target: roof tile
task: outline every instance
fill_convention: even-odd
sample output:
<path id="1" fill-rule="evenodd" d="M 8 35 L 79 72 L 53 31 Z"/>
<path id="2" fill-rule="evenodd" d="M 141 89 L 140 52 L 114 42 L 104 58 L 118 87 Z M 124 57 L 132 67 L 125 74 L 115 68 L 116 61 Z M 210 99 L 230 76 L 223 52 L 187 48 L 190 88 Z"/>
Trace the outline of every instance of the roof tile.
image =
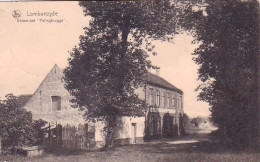
<path id="1" fill-rule="evenodd" d="M 148 73 L 147 82 L 150 84 L 164 88 L 171 90 L 176 91 L 182 94 L 183 94 L 183 91 L 180 89 L 179 89 L 167 81 L 161 77 L 157 75 L 153 74 L 149 72 Z"/>

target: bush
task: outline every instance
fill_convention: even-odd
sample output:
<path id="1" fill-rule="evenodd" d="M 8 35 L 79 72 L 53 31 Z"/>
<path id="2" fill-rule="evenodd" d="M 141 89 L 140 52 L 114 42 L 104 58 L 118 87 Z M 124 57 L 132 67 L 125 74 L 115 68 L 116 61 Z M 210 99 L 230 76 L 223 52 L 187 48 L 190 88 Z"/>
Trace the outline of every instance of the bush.
<path id="1" fill-rule="evenodd" d="M 2 139 L 2 145 L 4 149 L 10 150 L 12 147 L 17 146 L 22 146 L 24 145 L 29 146 L 37 144 L 39 144 L 41 137 L 40 139 L 41 133 L 41 127 L 45 125 L 46 123 L 45 121 L 41 120 L 33 121 L 31 112 L 27 112 L 25 109 L 18 106 L 18 102 L 17 97 L 11 94 L 7 94 L 9 95 L 6 95 L 6 100 L 0 100 L 0 135 Z"/>

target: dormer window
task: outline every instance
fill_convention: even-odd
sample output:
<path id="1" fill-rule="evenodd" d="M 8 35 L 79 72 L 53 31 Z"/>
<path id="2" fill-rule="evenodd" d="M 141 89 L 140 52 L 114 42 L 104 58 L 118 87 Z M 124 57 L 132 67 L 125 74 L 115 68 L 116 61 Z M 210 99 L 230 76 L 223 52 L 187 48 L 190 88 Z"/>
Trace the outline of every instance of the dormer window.
<path id="1" fill-rule="evenodd" d="M 61 110 L 61 96 L 54 96 L 50 97 L 52 98 L 52 110 L 54 111 Z"/>

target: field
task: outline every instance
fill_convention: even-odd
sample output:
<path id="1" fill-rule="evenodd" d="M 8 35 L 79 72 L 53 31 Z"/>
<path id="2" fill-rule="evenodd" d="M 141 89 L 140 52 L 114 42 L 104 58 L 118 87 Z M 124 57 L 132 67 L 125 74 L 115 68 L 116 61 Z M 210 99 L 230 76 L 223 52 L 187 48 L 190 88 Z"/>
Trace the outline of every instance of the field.
<path id="1" fill-rule="evenodd" d="M 79 161 L 100 161 L 98 162 L 107 161 L 112 162 L 119 161 L 117 162 L 130 161 L 146 161 L 150 162 L 159 161 L 175 161 L 180 162 L 184 161 L 201 162 L 201 161 L 218 162 L 222 161 L 227 162 L 235 161 L 236 162 L 257 162 L 260 158 L 260 154 L 255 150 L 251 151 L 247 150 L 241 151 L 236 151 L 225 147 L 215 142 L 209 141 L 206 134 L 199 134 L 190 136 L 177 140 L 165 140 L 167 139 L 143 143 L 145 144 L 131 145 L 123 146 L 115 148 L 115 150 L 107 151 L 73 152 L 58 154 L 46 154 L 41 157 L 35 157 L 31 158 L 20 156 L 1 156 L 0 161 L 29 161 L 33 162 L 42 161 L 46 162 L 47 161 L 59 162 L 60 161 L 64 162 Z"/>

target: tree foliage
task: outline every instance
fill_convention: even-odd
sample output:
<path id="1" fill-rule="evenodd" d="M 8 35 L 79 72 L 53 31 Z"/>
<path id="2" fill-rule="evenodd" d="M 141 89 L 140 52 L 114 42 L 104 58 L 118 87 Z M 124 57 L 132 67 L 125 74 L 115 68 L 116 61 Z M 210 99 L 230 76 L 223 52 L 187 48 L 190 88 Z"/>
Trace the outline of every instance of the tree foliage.
<path id="1" fill-rule="evenodd" d="M 66 87 L 75 98 L 73 102 L 80 106 L 82 110 L 86 110 L 87 117 L 98 117 L 106 120 L 107 132 L 106 146 L 113 145 L 113 140 L 116 117 L 126 115 L 124 116 L 144 115 L 145 102 L 139 99 L 135 92 L 136 88 L 144 88 L 146 81 L 147 67 L 151 67 L 155 68 L 148 59 L 149 53 L 153 53 L 154 46 L 151 43 L 151 39 L 170 40 L 176 31 L 176 25 L 177 21 L 176 16 L 180 9 L 176 8 L 176 3 L 168 1 L 159 1 L 139 2 L 130 1 L 128 2 L 80 2 L 86 16 L 91 16 L 91 20 L 88 27 L 85 28 L 85 35 L 80 37 L 80 42 L 79 47 L 75 47 L 71 52 L 71 56 L 69 59 L 69 66 L 64 70 L 65 76 Z"/>
<path id="2" fill-rule="evenodd" d="M 185 127 L 186 129 L 189 122 L 189 116 L 185 113 L 182 114 L 181 113 L 179 119 L 179 123 L 180 135 L 183 136 L 187 135 L 187 134 L 185 130 Z"/>
<path id="3" fill-rule="evenodd" d="M 259 5 L 257 1 L 243 2 L 236 0 L 228 1 L 214 0 L 207 0 L 200 6 L 205 6 L 200 9 L 191 11 L 191 7 L 187 19 L 187 28 L 193 32 L 197 42 L 200 42 L 200 46 L 194 52 L 195 57 L 194 60 L 200 66 L 199 71 L 199 80 L 203 82 L 198 88 L 201 92 L 198 98 L 209 103 L 213 122 L 218 126 L 219 131 L 225 142 L 238 145 L 248 145 L 256 142 L 258 135 L 258 126 L 257 81 L 259 45 L 258 46 L 259 33 L 259 22 L 258 7 Z"/>
<path id="4" fill-rule="evenodd" d="M 198 126 L 202 123 L 207 119 L 202 117 L 197 116 L 199 117 L 192 118 L 190 122 L 196 126 L 196 127 L 200 127 Z"/>
<path id="5" fill-rule="evenodd" d="M 11 94 L 7 94 L 9 95 L 6 95 L 6 100 L 0 100 L 0 136 L 2 139 L 2 144 L 4 148 L 6 148 L 14 146 L 30 145 L 37 144 L 37 142 L 41 139 L 38 135 L 40 129 L 45 123 L 45 122 L 41 120 L 33 121 L 32 118 L 32 114 L 19 106 L 18 99 L 17 97 Z"/>

